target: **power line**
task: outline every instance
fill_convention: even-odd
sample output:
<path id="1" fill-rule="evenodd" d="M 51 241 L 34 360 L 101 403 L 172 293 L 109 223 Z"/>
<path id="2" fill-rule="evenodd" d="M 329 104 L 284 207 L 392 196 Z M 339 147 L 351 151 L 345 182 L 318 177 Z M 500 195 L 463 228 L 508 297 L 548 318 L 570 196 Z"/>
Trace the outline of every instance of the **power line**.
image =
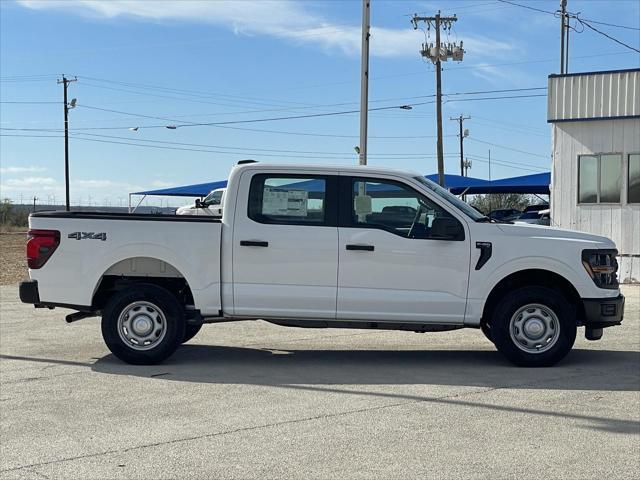
<path id="1" fill-rule="evenodd" d="M 618 28 L 640 31 L 640 28 L 617 24 L 581 18 L 578 17 L 579 14 L 571 14 L 571 13 L 567 15 L 582 22 L 587 22 Z M 549 14 L 556 16 L 558 12 L 549 11 L 540 9 L 526 5 L 520 4 L 507 0 L 497 0 L 499 2 L 523 8 L 542 13 Z M 606 36 L 606 34 L 597 30 L 599 34 L 600 33 Z M 612 40 L 617 41 L 613 37 Z M 628 45 L 624 44 L 623 45 L 628 47 Z"/>
<path id="2" fill-rule="evenodd" d="M 155 116 L 151 115 L 137 114 L 115 110 L 107 109 L 106 108 L 79 104 L 79 107 L 121 114 L 137 116 L 145 118 L 157 119 L 174 121 L 178 118 L 183 117 L 205 116 L 214 115 L 220 115 L 220 113 L 204 114 L 188 114 Z M 443 93 L 444 96 L 479 95 L 479 94 L 496 93 L 516 92 L 542 90 L 546 90 L 548 87 L 529 87 L 523 88 L 491 90 L 464 92 Z M 356 104 L 359 102 L 342 102 L 340 103 L 311 105 L 302 107 L 286 108 L 281 110 L 294 110 L 312 108 L 324 108 Z M 421 95 L 417 96 L 399 97 L 373 100 L 369 101 L 379 103 L 383 102 L 429 98 L 432 98 L 436 95 Z M 222 113 L 223 115 L 266 112 L 275 110 L 269 110 L 256 110 L 240 112 L 228 112 Z M 519 98 L 517 97 L 504 97 L 507 98 Z"/>
<path id="3" fill-rule="evenodd" d="M 590 19 L 581 19 L 582 21 L 586 21 L 590 23 L 593 23 L 607 26 L 631 30 L 640 31 L 640 28 L 636 27 L 632 27 L 623 25 L 609 23 L 605 22 L 597 21 Z"/>
<path id="4" fill-rule="evenodd" d="M 226 125 L 288 120 L 343 115 L 359 113 L 359 110 L 347 110 L 345 111 L 329 112 L 266 118 L 225 121 L 221 122 L 196 122 L 182 123 L 174 125 L 141 125 L 137 127 L 146 129 L 157 128 L 180 128 L 198 126 L 219 126 Z M 486 97 L 465 99 L 456 99 L 448 100 L 448 102 L 483 100 L 495 100 L 506 99 L 527 98 L 547 96 L 543 94 L 535 94 L 533 95 L 509 96 Z M 428 104 L 433 104 L 434 100 L 433 101 L 417 102 L 401 105 L 377 107 L 368 110 L 372 112 L 399 109 L 407 109 Z M 75 128 L 74 131 L 101 130 L 119 130 L 131 128 L 131 125 L 119 127 L 87 127 Z M 132 113 L 94 107 L 93 108 L 130 115 L 144 117 L 148 117 L 170 121 L 174 120 L 164 117 L 155 117 Z M 2 128 L 6 130 L 35 131 L 55 131 L 55 129 L 42 129 Z M 85 109 L 89 106 L 84 105 Z"/>
<path id="5" fill-rule="evenodd" d="M 146 145 L 132 142 L 124 141 L 105 140 L 93 138 L 86 138 L 73 135 L 71 139 L 108 144 L 133 146 L 147 148 L 196 152 L 201 153 L 217 153 L 229 155 L 246 155 L 242 152 L 232 152 L 198 148 L 192 148 L 176 147 L 160 145 Z M 257 152 L 251 151 L 251 155 L 259 157 L 295 158 L 306 159 L 333 160 L 353 160 L 352 156 L 337 157 L 310 155 L 287 155 Z M 393 154 L 373 154 L 377 160 L 414 160 L 420 158 L 435 158 L 434 154 L 411 153 Z M 509 168 L 535 172 L 546 171 L 544 168 L 530 164 L 512 162 L 496 159 L 491 162 Z M 63 138 L 63 135 L 40 135 L 0 134 L 3 137 L 51 138 Z M 488 163 L 484 158 L 474 154 L 469 154 L 468 157 L 484 163 Z M 457 154 L 448 154 L 444 156 L 450 158 L 457 157 Z"/>
<path id="6" fill-rule="evenodd" d="M 80 76 L 80 78 L 103 81 L 102 82 L 128 86 L 135 88 L 155 89 L 165 92 L 182 94 L 194 96 L 200 98 L 215 98 L 216 96 L 229 97 L 239 102 L 252 103 L 256 102 L 246 102 L 245 98 L 252 98 L 225 94 L 209 93 L 156 86 L 131 82 L 123 82 L 105 79 L 97 79 L 96 77 Z M 331 104 L 312 104 L 279 100 L 270 100 L 271 102 L 288 103 L 299 105 L 280 109 L 283 110 L 292 110 L 331 107 L 356 104 L 359 102 L 343 102 Z M 491 90 L 471 92 L 457 92 L 442 94 L 445 95 L 468 95 L 538 90 L 546 89 L 548 87 L 533 87 L 531 88 L 523 88 Z M 142 95 L 146 95 L 163 98 L 169 98 L 181 100 L 183 98 L 160 95 L 146 91 L 141 92 L 102 86 L 84 82 L 84 84 L 92 87 L 103 88 Z M 398 100 L 434 97 L 436 95 L 422 95 L 420 96 L 398 97 L 370 100 L 377 103 Z M 255 113 L 265 111 L 275 111 L 273 110 L 253 110 L 255 111 L 235 112 L 224 113 L 222 114 L 243 113 Z M 204 103 L 209 103 L 224 106 L 236 106 L 236 104 L 225 104 L 214 102 L 201 101 Z M 265 105 L 279 106 L 272 103 Z M 199 103 L 192 99 L 188 100 Z M 256 99 L 262 102 L 263 99 Z"/>
<path id="7" fill-rule="evenodd" d="M 625 43 L 600 30 L 597 29 L 591 25 L 587 20 L 581 19 L 577 16 L 575 16 L 576 20 L 581 24 L 602 35 L 611 40 L 619 44 L 636 52 L 640 53 L 640 49 L 636 48 Z"/>
<path id="8" fill-rule="evenodd" d="M 535 173 L 540 173 L 546 171 L 545 169 L 538 167 L 531 168 L 525 167 L 519 164 L 511 163 L 506 163 L 502 161 L 497 161 L 492 158 L 491 160 L 491 164 L 499 165 L 504 167 L 513 169 L 518 170 L 522 170 Z M 484 158 L 474 155 L 468 155 L 473 161 L 488 164 L 489 162 Z"/>
<path id="9" fill-rule="evenodd" d="M 511 127 L 493 124 L 492 122 L 478 121 L 474 115 L 474 124 L 477 124 L 489 127 L 492 129 L 502 130 L 508 132 L 517 133 L 523 135 L 531 136 L 531 135 L 540 137 L 549 138 L 549 134 L 539 133 L 537 131 L 524 129 L 516 127 Z"/>
<path id="10" fill-rule="evenodd" d="M 256 100 L 260 102 L 271 102 L 271 106 L 274 103 L 286 103 L 302 105 L 309 105 L 308 103 L 296 102 L 288 100 L 261 99 L 261 98 L 234 95 L 199 91 L 197 90 L 179 89 L 171 87 L 165 87 L 133 82 L 124 82 L 94 77 L 84 76 L 85 75 L 79 77 L 81 78 L 101 82 L 127 86 L 135 88 L 152 89 L 170 93 L 174 93 L 203 98 L 228 97 L 234 100 L 247 103 L 256 103 L 254 102 L 247 102 L 247 100 Z"/>
<path id="11" fill-rule="evenodd" d="M 474 98 L 456 99 L 445 99 L 445 103 L 459 102 L 470 101 L 497 100 L 502 99 L 512 99 L 525 98 L 544 97 L 548 96 L 545 94 L 535 94 L 531 95 L 511 96 L 489 97 Z"/>
<path id="12" fill-rule="evenodd" d="M 495 161 L 500 162 L 503 164 L 515 166 L 524 168 L 525 167 L 529 167 L 528 170 L 534 169 L 540 171 L 547 171 L 549 170 L 537 165 L 527 163 L 517 162 L 510 161 L 501 159 L 496 159 L 492 154 L 491 161 L 492 165 Z M 486 160 L 486 157 L 476 154 L 470 154 L 467 156 L 480 161 Z"/>
<path id="13" fill-rule="evenodd" d="M 0 101 L 0 104 L 56 104 L 58 105 L 63 103 L 59 101 L 58 101 Z"/>
<path id="14" fill-rule="evenodd" d="M 97 137 L 110 140 L 102 140 L 101 143 L 110 143 L 153 148 L 157 147 L 156 143 L 161 146 L 168 145 L 175 145 L 179 147 L 202 147 L 202 149 L 180 148 L 166 148 L 173 149 L 191 151 L 198 151 L 214 153 L 239 154 L 252 154 L 267 156 L 282 156 L 281 153 L 289 153 L 302 154 L 285 156 L 288 158 L 307 158 L 301 155 L 320 155 L 324 157 L 309 157 L 312 158 L 321 158 L 330 159 L 337 155 L 341 155 L 341 158 L 352 158 L 348 152 L 305 151 L 239 147 L 216 145 L 141 139 L 131 139 L 127 137 L 84 133 L 75 133 L 71 138 L 88 141 L 97 139 L 89 138 L 85 138 L 86 136 Z M 420 158 L 429 157 L 435 157 L 435 154 L 423 153 L 404 152 L 402 153 L 372 153 L 371 155 L 375 157 L 394 158 L 409 158 L 416 157 Z M 5 137 L 42 138 L 64 138 L 63 135 L 16 134 L 15 134 L 0 134 L 0 136 Z M 228 150 L 240 150 L 236 152 L 231 151 L 209 150 L 213 148 Z M 124 142 L 116 141 L 111 140 L 124 140 Z"/>
<path id="15" fill-rule="evenodd" d="M 555 12 L 551 11 L 545 10 L 540 9 L 526 5 L 519 4 L 508 0 L 497 0 L 502 3 L 527 9 L 541 13 L 555 15 Z"/>
<path id="16" fill-rule="evenodd" d="M 167 141 L 148 139 L 135 139 L 136 142 L 141 142 L 165 144 L 183 146 L 187 146 L 235 150 L 248 151 L 259 151 L 275 153 L 288 153 L 311 154 L 334 155 L 346 155 L 351 152 L 304 151 L 300 150 L 255 148 L 217 145 Z M 83 133 L 77 133 L 74 135 L 80 135 L 96 137 L 131 141 L 131 138 L 118 136 Z M 375 154 L 370 155 L 400 156 L 424 155 L 420 153 L 393 153 Z"/>
<path id="17" fill-rule="evenodd" d="M 546 159 L 550 158 L 547 156 L 533 153 L 511 147 L 493 143 L 486 141 L 473 137 L 468 137 L 468 139 L 477 142 L 509 150 L 528 155 Z"/>
<path id="18" fill-rule="evenodd" d="M 515 127 L 519 128 L 538 132 L 542 133 L 545 132 L 544 130 L 529 126 L 530 125 L 519 124 L 511 122 L 502 122 L 491 118 L 480 116 L 474 113 L 474 121 L 481 119 L 490 122 L 511 127 Z"/>

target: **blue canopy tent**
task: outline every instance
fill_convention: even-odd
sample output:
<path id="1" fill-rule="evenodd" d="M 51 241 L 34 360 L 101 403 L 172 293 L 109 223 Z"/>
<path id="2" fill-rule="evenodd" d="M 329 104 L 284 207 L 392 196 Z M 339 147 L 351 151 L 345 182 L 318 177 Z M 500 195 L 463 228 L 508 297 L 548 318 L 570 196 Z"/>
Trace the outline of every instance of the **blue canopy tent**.
<path id="1" fill-rule="evenodd" d="M 449 174 L 445 174 L 445 187 L 455 194 L 517 193 L 530 194 L 549 194 L 550 172 L 514 177 L 490 181 L 476 178 Z M 213 190 L 226 187 L 228 181 L 222 181 L 212 182 L 145 191 L 129 193 L 129 208 L 131 212 L 131 195 L 143 195 L 138 206 L 147 195 L 163 196 L 203 197 Z M 320 180 L 309 180 L 294 184 L 310 191 L 320 190 Z M 426 175 L 426 178 L 438 183 L 438 174 Z M 378 191 L 373 185 L 368 190 L 373 196 Z"/>
<path id="2" fill-rule="evenodd" d="M 156 196 L 168 196 L 191 197 L 204 197 L 210 193 L 213 190 L 220 188 L 225 188 L 227 184 L 227 180 L 212 182 L 167 188 L 129 193 L 129 212 L 134 211 L 142 202 L 147 195 Z M 132 195 L 141 195 L 142 197 L 136 206 L 132 211 L 131 198 Z"/>
<path id="3" fill-rule="evenodd" d="M 479 192 L 470 191 L 466 193 L 510 193 L 533 194 L 541 194 L 550 195 L 551 172 L 541 173 L 490 181 L 487 190 Z"/>

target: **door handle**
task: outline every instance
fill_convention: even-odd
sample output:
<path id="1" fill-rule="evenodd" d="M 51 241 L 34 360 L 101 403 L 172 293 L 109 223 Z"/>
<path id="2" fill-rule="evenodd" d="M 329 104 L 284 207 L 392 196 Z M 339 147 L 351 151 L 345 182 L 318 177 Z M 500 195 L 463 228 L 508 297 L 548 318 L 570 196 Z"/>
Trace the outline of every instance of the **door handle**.
<path id="1" fill-rule="evenodd" d="M 375 246 L 371 245 L 351 244 L 347 244 L 346 246 L 346 250 L 350 250 L 369 251 L 374 251 Z"/>
<path id="2" fill-rule="evenodd" d="M 241 246 L 265 247 L 269 247 L 267 246 L 269 245 L 267 241 L 257 241 L 245 240 L 241 240 L 240 243 Z"/>

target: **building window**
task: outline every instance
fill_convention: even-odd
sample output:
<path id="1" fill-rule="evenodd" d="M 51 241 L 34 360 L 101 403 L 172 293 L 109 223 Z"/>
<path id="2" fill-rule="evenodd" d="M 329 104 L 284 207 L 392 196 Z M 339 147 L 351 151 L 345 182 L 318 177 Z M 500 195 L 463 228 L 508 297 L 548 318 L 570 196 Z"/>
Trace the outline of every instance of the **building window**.
<path id="1" fill-rule="evenodd" d="M 617 154 L 603 154 L 599 155 L 582 155 L 578 157 L 578 202 L 586 204 L 591 203 L 620 203 L 621 179 L 621 155 Z"/>
<path id="2" fill-rule="evenodd" d="M 640 154 L 630 154 L 628 158 L 629 163 L 628 166 L 628 203 L 640 203 Z"/>

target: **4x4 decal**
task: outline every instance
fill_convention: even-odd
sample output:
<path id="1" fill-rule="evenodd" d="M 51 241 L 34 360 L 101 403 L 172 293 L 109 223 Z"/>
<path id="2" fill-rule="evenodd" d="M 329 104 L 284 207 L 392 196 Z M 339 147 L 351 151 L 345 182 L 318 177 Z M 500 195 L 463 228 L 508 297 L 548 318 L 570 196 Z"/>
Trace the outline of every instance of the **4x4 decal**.
<path id="1" fill-rule="evenodd" d="M 78 240 L 90 239 L 95 240 L 99 240 L 106 241 L 107 237 L 106 232 L 95 233 L 93 232 L 74 232 L 69 234 L 68 233 L 68 238 L 72 238 Z"/>

